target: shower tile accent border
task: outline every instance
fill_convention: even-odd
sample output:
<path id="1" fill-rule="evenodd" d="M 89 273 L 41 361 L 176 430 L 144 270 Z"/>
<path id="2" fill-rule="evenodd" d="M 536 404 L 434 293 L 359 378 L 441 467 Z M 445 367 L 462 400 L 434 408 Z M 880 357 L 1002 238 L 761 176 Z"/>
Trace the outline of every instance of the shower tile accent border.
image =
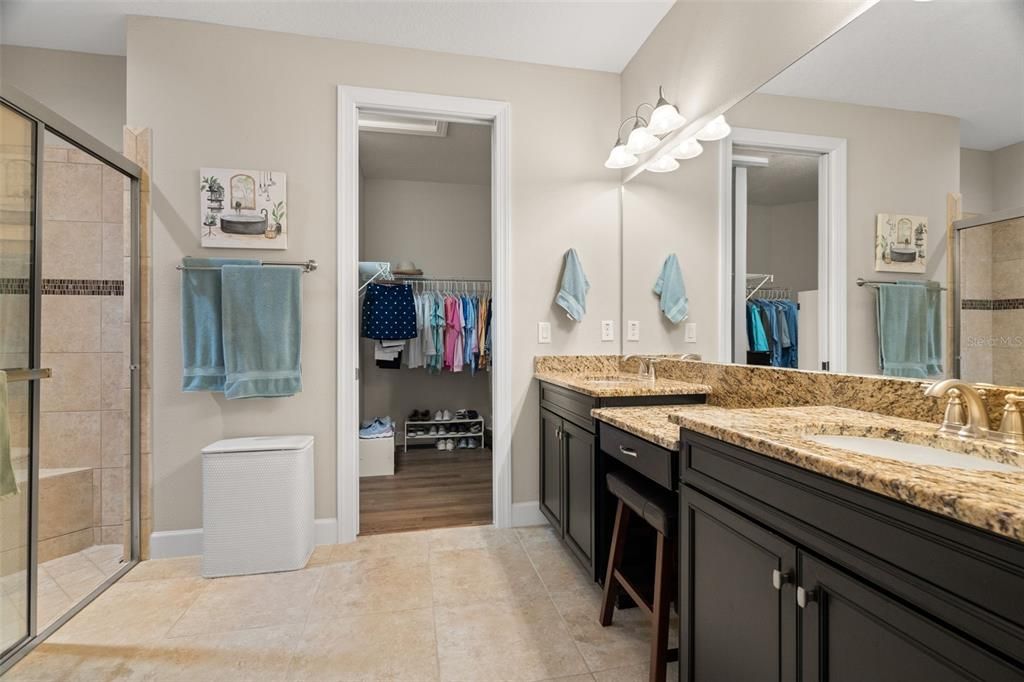
<path id="1" fill-rule="evenodd" d="M 961 309 L 966 310 L 1020 310 L 1024 309 L 1024 298 L 1010 298 L 1008 299 L 963 299 Z"/>

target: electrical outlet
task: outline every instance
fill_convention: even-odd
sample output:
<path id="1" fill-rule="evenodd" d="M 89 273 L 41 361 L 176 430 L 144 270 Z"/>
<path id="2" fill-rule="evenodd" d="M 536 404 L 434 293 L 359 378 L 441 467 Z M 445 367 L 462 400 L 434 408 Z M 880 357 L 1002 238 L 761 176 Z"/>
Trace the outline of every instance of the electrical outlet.
<path id="1" fill-rule="evenodd" d="M 537 342 L 541 344 L 551 344 L 551 326 L 549 322 L 538 322 L 538 338 Z"/>
<path id="2" fill-rule="evenodd" d="M 602 341 L 614 341 L 615 337 L 614 326 L 614 320 L 603 320 L 601 323 L 601 337 Z"/>
<path id="3" fill-rule="evenodd" d="M 640 340 L 640 322 L 636 320 L 629 320 L 627 330 L 627 340 L 635 342 Z"/>
<path id="4" fill-rule="evenodd" d="M 684 329 L 684 342 L 695 343 L 697 340 L 697 327 L 696 323 L 686 323 Z"/>

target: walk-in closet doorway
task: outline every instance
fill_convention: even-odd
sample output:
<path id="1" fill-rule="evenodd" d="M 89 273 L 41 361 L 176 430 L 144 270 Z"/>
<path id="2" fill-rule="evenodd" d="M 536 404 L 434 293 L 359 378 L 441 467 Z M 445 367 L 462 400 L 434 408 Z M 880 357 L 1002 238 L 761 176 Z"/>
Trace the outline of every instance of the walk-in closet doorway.
<path id="1" fill-rule="evenodd" d="M 490 349 L 486 370 L 470 388 L 471 375 L 453 376 L 438 375 L 441 382 L 461 382 L 470 389 L 465 402 L 486 403 L 485 431 L 472 422 L 477 410 L 470 404 L 432 404 L 402 401 L 403 396 L 391 394 L 392 426 L 399 446 L 395 464 L 414 462 L 430 473 L 411 483 L 444 487 L 445 467 L 480 467 L 480 461 L 469 461 L 476 449 L 486 449 L 489 462 L 490 518 L 498 528 L 512 525 L 511 482 L 511 363 L 509 343 L 509 223 L 508 104 L 503 102 L 341 86 L 339 90 L 338 303 L 337 493 L 339 542 L 351 542 L 360 532 L 360 427 L 378 415 L 365 413 L 382 411 L 380 391 L 361 391 L 361 381 L 370 375 L 375 383 L 384 382 L 379 355 L 367 354 L 367 340 L 360 341 L 362 304 L 368 286 L 386 281 L 400 285 L 410 283 L 416 295 L 433 292 L 450 297 L 455 296 L 490 309 Z M 374 200 L 361 193 L 360 117 L 366 132 L 368 119 L 374 119 L 384 130 L 395 121 L 423 121 L 426 126 L 449 127 L 457 138 L 470 140 L 489 130 L 489 222 L 475 247 L 490 248 L 472 257 L 490 260 L 480 268 L 454 272 L 452 260 L 442 266 L 425 255 L 423 263 L 415 263 L 416 253 L 405 253 L 399 244 L 389 262 L 395 271 L 400 260 L 411 261 L 423 274 L 410 276 L 397 272 L 360 273 L 360 255 L 365 252 L 371 261 L 387 262 L 389 253 L 378 244 L 361 243 L 360 230 L 366 208 Z M 427 422 L 442 421 L 452 431 L 454 452 L 432 447 L 437 440 L 429 430 L 440 424 L 417 425 L 410 421 L 411 408 L 432 412 Z M 367 496 L 389 490 L 386 486 L 363 487 Z M 378 159 L 387 158 L 387 144 L 375 150 Z M 457 513 L 449 518 L 445 525 L 462 525 Z M 481 386 L 489 387 L 488 401 L 480 399 Z M 407 359 L 401 363 L 403 373 L 422 372 L 422 368 L 404 369 Z M 452 412 L 435 421 L 435 410 Z M 470 408 L 467 415 L 454 412 L 463 407 Z M 391 486 L 395 477 L 382 477 Z M 364 532 L 382 532 L 378 526 Z M 422 373 L 415 381 L 427 381 Z M 432 452 L 421 446 L 430 443 Z"/>

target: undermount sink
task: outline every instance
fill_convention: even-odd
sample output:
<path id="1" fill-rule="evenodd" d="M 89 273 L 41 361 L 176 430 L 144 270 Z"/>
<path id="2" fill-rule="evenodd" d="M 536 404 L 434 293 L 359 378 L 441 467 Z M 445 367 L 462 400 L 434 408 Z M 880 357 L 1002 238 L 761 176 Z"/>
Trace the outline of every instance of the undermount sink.
<path id="1" fill-rule="evenodd" d="M 825 445 L 881 458 L 916 464 L 921 464 L 968 470 L 1020 473 L 1024 472 L 1024 468 L 987 459 L 983 457 L 959 453 L 932 447 L 880 438 L 856 436 L 832 435 L 804 435 L 804 439 Z"/>

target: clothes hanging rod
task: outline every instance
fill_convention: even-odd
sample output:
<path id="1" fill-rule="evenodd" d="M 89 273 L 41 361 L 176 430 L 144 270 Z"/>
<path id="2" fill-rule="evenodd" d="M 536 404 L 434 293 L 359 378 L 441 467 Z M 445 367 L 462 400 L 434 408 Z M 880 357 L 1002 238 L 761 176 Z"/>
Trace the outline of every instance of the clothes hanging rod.
<path id="1" fill-rule="evenodd" d="M 896 281 L 878 280 L 867 280 L 863 278 L 858 278 L 856 281 L 857 286 L 862 287 L 866 286 L 876 288 L 880 285 L 885 284 L 900 284 Z M 932 288 L 931 287 L 937 288 L 942 291 L 946 291 L 948 287 L 939 286 L 934 282 L 929 281 L 920 283 Z"/>
<path id="2" fill-rule="evenodd" d="M 460 283 L 464 282 L 473 283 L 485 283 L 489 284 L 493 281 L 490 279 L 479 279 L 452 277 L 425 277 L 415 276 L 395 275 L 395 279 L 408 283 L 421 282 L 453 282 Z"/>
<path id="3" fill-rule="evenodd" d="M 310 273 L 318 270 L 318 263 L 314 260 L 301 261 L 303 262 L 296 261 L 266 262 L 262 262 L 260 266 L 286 266 L 301 267 L 304 273 Z M 187 270 L 219 270 L 221 266 L 187 266 L 179 264 L 175 268 L 180 271 Z"/>

